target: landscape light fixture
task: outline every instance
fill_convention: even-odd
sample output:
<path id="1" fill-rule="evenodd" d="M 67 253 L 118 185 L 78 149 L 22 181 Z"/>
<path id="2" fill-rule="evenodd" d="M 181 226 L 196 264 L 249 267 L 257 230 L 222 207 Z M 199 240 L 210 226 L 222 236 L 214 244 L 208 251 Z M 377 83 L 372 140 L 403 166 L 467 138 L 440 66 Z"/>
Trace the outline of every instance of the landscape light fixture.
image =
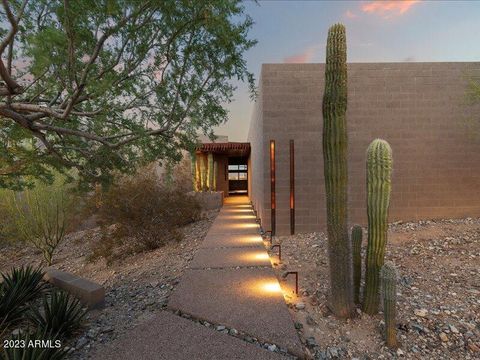
<path id="1" fill-rule="evenodd" d="M 276 204 L 275 181 L 275 142 L 274 140 L 270 140 L 270 172 L 271 194 L 271 224 L 272 236 L 275 235 L 276 219 L 275 217 L 276 213 Z"/>
<path id="2" fill-rule="evenodd" d="M 294 140 L 290 140 L 290 231 L 291 235 L 294 235 L 295 231 L 295 170 L 294 147 Z"/>
<path id="3" fill-rule="evenodd" d="M 290 271 L 285 273 L 284 273 L 282 277 L 285 279 L 289 276 L 288 275 L 294 274 L 295 276 L 295 293 L 298 297 L 298 271 Z"/>
<path id="4" fill-rule="evenodd" d="M 266 233 L 270 234 L 270 242 L 271 246 L 273 244 L 273 240 L 272 231 L 271 230 L 267 230 L 263 232 L 266 234 L 268 234 Z"/>
<path id="5" fill-rule="evenodd" d="M 278 248 L 278 257 L 280 262 L 281 260 L 281 245 L 279 244 L 274 244 L 276 245 L 272 245 L 270 249 L 273 250 L 274 248 Z"/>

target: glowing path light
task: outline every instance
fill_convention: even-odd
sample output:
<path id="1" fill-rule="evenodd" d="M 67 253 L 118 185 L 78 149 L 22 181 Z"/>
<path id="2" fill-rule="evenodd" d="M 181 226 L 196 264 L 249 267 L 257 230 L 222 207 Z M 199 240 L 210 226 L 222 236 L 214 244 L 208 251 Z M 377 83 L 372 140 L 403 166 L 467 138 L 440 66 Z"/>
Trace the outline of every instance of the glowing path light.
<path id="1" fill-rule="evenodd" d="M 230 224 L 225 226 L 232 229 L 236 229 L 257 228 L 258 226 L 258 224 L 254 223 L 242 223 L 238 224 Z"/>
<path id="2" fill-rule="evenodd" d="M 269 293 L 281 293 L 282 291 L 282 290 L 279 283 L 276 281 L 271 281 L 273 282 L 268 282 L 261 285 L 261 289 L 266 292 Z"/>
<path id="3" fill-rule="evenodd" d="M 240 290 L 241 292 L 245 292 L 253 296 L 257 297 L 282 296 L 282 289 L 278 281 L 274 278 L 266 277 L 261 279 L 250 281 L 242 286 Z"/>
<path id="4" fill-rule="evenodd" d="M 269 254 L 262 250 L 258 251 L 251 251 L 240 255 L 239 257 L 244 260 L 247 261 L 270 260 L 269 259 Z"/>
<path id="5" fill-rule="evenodd" d="M 219 217 L 223 219 L 234 220 L 254 220 L 255 218 L 255 216 L 253 215 L 227 215 L 225 216 L 224 216 Z"/>

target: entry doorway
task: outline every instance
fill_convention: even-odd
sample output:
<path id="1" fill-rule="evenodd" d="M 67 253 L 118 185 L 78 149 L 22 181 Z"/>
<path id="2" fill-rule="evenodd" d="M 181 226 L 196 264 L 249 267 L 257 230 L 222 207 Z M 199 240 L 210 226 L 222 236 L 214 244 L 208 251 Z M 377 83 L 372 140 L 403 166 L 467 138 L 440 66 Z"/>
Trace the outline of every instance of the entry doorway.
<path id="1" fill-rule="evenodd" d="M 244 157 L 229 157 L 228 162 L 228 171 L 229 195 L 248 195 L 248 159 Z"/>

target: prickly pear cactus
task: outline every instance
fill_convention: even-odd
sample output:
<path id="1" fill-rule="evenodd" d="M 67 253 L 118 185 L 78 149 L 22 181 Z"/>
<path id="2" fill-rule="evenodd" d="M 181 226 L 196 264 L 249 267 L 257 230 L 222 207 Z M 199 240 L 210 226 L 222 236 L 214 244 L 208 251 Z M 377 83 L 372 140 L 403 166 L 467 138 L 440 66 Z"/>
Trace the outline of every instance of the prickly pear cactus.
<path id="1" fill-rule="evenodd" d="M 354 296 L 354 300 L 356 304 L 360 304 L 360 295 L 361 273 L 361 251 L 362 239 L 363 231 L 361 226 L 355 225 L 352 229 L 351 240 L 352 238 L 352 245 L 353 267 L 353 276 Z"/>
<path id="2" fill-rule="evenodd" d="M 396 289 L 397 273 L 393 264 L 388 262 L 383 265 L 380 276 L 382 285 L 382 293 L 384 310 L 385 326 L 385 337 L 386 345 L 391 348 L 397 348 L 398 344 L 396 330 Z"/>
<path id="3" fill-rule="evenodd" d="M 387 241 L 388 213 L 390 199 L 391 187 L 392 163 L 393 163 L 391 146 L 386 141 L 379 139 L 375 139 L 369 146 L 367 152 L 367 205 L 368 227 L 368 238 L 366 262 L 366 272 L 363 311 L 368 314 L 372 315 L 378 313 L 379 295 L 379 273 L 384 261 L 384 254 Z"/>
<path id="4" fill-rule="evenodd" d="M 346 40 L 345 27 L 341 24 L 335 24 L 328 30 L 325 72 L 325 87 L 322 110 L 323 114 L 323 145 L 324 171 L 326 194 L 328 244 L 330 269 L 330 288 L 331 296 L 329 306 L 335 315 L 343 318 L 352 316 L 355 309 L 353 295 L 352 250 L 348 232 L 347 205 L 348 178 L 347 167 L 347 130 L 346 125 L 347 91 Z"/>

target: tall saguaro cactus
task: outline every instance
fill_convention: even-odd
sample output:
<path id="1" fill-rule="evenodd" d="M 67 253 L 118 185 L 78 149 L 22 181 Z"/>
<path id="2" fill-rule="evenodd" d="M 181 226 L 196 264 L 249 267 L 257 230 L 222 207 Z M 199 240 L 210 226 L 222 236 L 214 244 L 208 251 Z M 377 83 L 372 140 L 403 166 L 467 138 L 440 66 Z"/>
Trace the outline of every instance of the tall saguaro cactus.
<path id="1" fill-rule="evenodd" d="M 209 191 L 213 191 L 214 173 L 214 164 L 213 155 L 212 153 L 208 153 L 207 157 L 208 163 L 208 189 Z"/>
<path id="2" fill-rule="evenodd" d="M 352 229 L 351 240 L 352 238 L 353 256 L 353 273 L 354 295 L 354 301 L 356 304 L 360 304 L 360 295 L 361 273 L 361 254 L 362 236 L 363 234 L 362 227 L 356 224 Z"/>
<path id="3" fill-rule="evenodd" d="M 386 345 L 391 348 L 397 348 L 398 344 L 396 332 L 396 288 L 397 274 L 394 265 L 390 263 L 385 263 L 381 269 L 382 294 L 384 309 L 385 331 L 385 337 Z"/>
<path id="4" fill-rule="evenodd" d="M 367 206 L 368 228 L 368 238 L 366 262 L 365 296 L 364 298 L 363 311 L 372 315 L 378 313 L 379 295 L 379 273 L 384 261 L 384 256 L 387 239 L 388 217 L 388 213 L 391 189 L 392 161 L 392 151 L 390 146 L 386 141 L 379 139 L 375 139 L 369 146 L 367 150 Z"/>
<path id="5" fill-rule="evenodd" d="M 336 24 L 329 28 L 327 41 L 325 75 L 325 89 L 323 99 L 323 149 L 327 212 L 327 225 L 330 271 L 330 283 L 331 293 L 330 306 L 335 315 L 342 317 L 349 317 L 354 313 L 353 289 L 353 281 L 351 255 L 352 246 L 349 239 L 347 219 L 347 188 L 348 182 L 347 159 L 347 132 L 346 125 L 347 91 L 346 40 L 345 27 L 341 24 Z"/>

